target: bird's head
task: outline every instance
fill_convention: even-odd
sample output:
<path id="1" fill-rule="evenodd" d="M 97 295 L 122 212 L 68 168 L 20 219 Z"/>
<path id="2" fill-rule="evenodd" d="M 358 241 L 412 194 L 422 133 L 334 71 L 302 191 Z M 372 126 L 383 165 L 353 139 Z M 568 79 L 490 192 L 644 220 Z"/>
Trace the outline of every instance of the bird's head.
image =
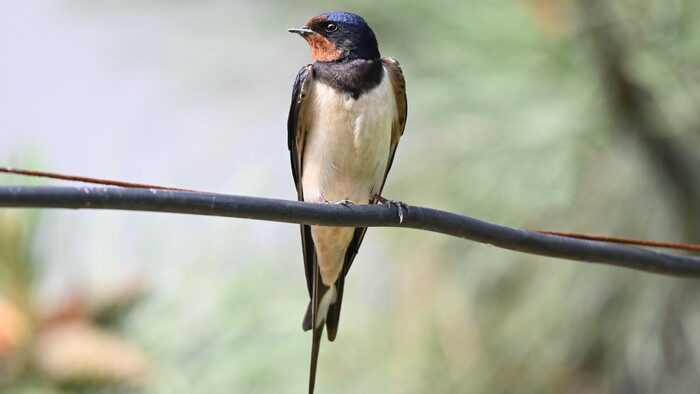
<path id="1" fill-rule="evenodd" d="M 287 31 L 299 34 L 307 41 L 311 49 L 314 60 L 324 62 L 337 62 L 358 59 L 372 60 L 380 57 L 377 41 L 374 33 L 362 17 L 348 12 L 331 12 L 312 17 L 302 28 L 292 28 Z"/>

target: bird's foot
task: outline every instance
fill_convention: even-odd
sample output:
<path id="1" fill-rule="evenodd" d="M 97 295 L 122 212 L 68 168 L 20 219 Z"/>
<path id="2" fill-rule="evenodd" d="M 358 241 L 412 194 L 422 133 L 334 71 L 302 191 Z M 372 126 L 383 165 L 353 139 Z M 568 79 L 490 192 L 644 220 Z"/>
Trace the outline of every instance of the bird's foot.
<path id="1" fill-rule="evenodd" d="M 403 223 L 404 212 L 409 213 L 410 209 L 408 205 L 402 201 L 392 200 L 387 199 L 376 193 L 373 197 L 375 201 L 385 205 L 389 208 L 392 206 L 396 206 L 398 211 L 399 223 Z"/>
<path id="2" fill-rule="evenodd" d="M 337 204 L 347 207 L 356 205 L 352 202 L 352 201 L 347 198 L 344 199 L 336 203 Z"/>
<path id="3" fill-rule="evenodd" d="M 346 207 L 355 205 L 350 199 L 346 198 L 337 202 L 332 202 L 328 200 L 324 197 L 322 192 L 321 192 L 318 197 L 319 204 L 320 203 L 335 205 L 341 205 Z"/>

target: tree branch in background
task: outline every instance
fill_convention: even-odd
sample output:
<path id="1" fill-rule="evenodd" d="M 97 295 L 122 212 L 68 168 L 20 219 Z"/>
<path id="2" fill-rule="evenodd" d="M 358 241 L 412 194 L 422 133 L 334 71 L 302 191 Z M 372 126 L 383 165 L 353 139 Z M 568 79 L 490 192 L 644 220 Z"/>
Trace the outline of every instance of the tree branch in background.
<path id="1" fill-rule="evenodd" d="M 635 136 L 654 164 L 658 177 L 669 185 L 675 198 L 679 218 L 684 227 L 684 238 L 689 242 L 697 242 L 700 238 L 700 160 L 695 152 L 680 140 L 674 138 L 672 127 L 664 118 L 662 112 L 648 89 L 634 81 L 626 66 L 626 55 L 628 50 L 614 23 L 600 23 L 614 14 L 610 8 L 612 3 L 605 0 L 595 0 L 587 1 L 579 0 L 579 8 L 583 25 L 589 33 L 597 60 L 602 81 L 603 92 L 608 101 L 611 115 L 621 132 L 625 132 Z"/>

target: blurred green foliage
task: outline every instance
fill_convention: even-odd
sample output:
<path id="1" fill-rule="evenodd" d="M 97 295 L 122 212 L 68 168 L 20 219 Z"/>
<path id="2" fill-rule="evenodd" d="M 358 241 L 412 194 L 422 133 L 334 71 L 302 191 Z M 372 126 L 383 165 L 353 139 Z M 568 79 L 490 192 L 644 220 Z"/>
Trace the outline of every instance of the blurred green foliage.
<path id="1" fill-rule="evenodd" d="M 679 209 L 670 174 L 660 173 L 642 140 L 619 130 L 591 32 L 611 26 L 625 51 L 626 72 L 658 105 L 664 135 L 700 153 L 700 3 L 693 0 L 629 0 L 606 3 L 568 0 L 475 1 L 368 1 L 336 2 L 332 7 L 363 14 L 378 35 L 381 53 L 397 57 L 406 75 L 410 116 L 385 193 L 412 204 L 445 209 L 512 226 L 699 243 L 699 239 L 684 239 L 683 223 L 694 219 Z M 523 255 L 423 232 L 371 229 L 349 277 L 339 340 L 322 344 L 317 392 L 451 393 L 587 393 L 689 393 L 700 387 L 700 300 L 697 283 L 619 269 Z M 234 257 L 212 255 L 209 245 L 220 242 L 239 250 L 240 233 L 222 231 L 218 238 L 194 243 L 186 264 L 129 316 L 122 331 L 140 345 L 158 366 L 144 391 L 151 393 L 210 392 L 278 393 L 306 391 L 310 337 L 299 330 L 306 303 L 299 246 L 273 240 Z M 117 6 L 75 1 L 65 4 L 88 15 L 96 9 L 149 8 L 149 18 L 162 22 L 175 7 L 186 9 L 173 18 L 181 22 L 194 14 L 199 23 L 185 24 L 194 37 L 207 36 L 214 51 L 235 51 L 218 42 L 245 30 L 254 48 L 268 46 L 276 68 L 290 66 L 274 53 L 288 53 L 285 29 L 331 7 L 325 2 L 252 4 L 208 1 L 195 4 L 154 1 Z M 245 84 L 236 71 L 213 65 L 201 83 L 234 89 Z M 151 241 L 161 246 L 149 258 L 162 260 L 165 249 L 178 247 L 153 235 Z M 228 272 L 216 263 L 227 258 L 242 267 Z M 177 62 L 183 70 L 213 58 Z M 220 21 L 239 12 L 239 24 Z M 211 33 L 203 27 L 210 21 L 222 30 Z M 287 95 L 292 82 L 293 70 L 286 85 L 277 87 Z M 293 52 L 307 51 L 304 42 L 297 42 Z M 296 237 L 296 228 L 285 227 L 285 236 Z"/>

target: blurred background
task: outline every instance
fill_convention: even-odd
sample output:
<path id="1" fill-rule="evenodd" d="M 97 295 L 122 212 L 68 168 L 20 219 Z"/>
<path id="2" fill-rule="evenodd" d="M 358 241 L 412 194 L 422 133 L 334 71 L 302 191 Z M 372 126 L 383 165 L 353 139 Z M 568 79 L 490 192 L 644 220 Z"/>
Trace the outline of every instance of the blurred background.
<path id="1" fill-rule="evenodd" d="M 292 83 L 298 69 L 311 60 L 306 42 L 285 31 L 324 11 L 345 10 L 363 15 L 377 34 L 382 54 L 395 56 L 403 65 L 409 97 L 409 118 L 384 195 L 413 204 L 451 211 L 510 226 L 682 242 L 700 241 L 700 1 L 680 0 L 374 1 L 156 1 L 27 0 L 0 4 L 0 165 L 243 195 L 295 199 L 286 142 L 286 120 Z M 306 391 L 311 337 L 300 330 L 307 297 L 297 225 L 128 211 L 0 210 L 0 390 L 4 393 L 293 393 Z M 616 268 L 525 255 L 430 233 L 395 229 L 370 229 L 349 276 L 338 340 L 322 344 L 317 392 L 374 393 L 691 393 L 700 387 L 700 287 L 696 281 L 670 278 Z M 2 175 L 0 184 L 66 184 Z"/>

